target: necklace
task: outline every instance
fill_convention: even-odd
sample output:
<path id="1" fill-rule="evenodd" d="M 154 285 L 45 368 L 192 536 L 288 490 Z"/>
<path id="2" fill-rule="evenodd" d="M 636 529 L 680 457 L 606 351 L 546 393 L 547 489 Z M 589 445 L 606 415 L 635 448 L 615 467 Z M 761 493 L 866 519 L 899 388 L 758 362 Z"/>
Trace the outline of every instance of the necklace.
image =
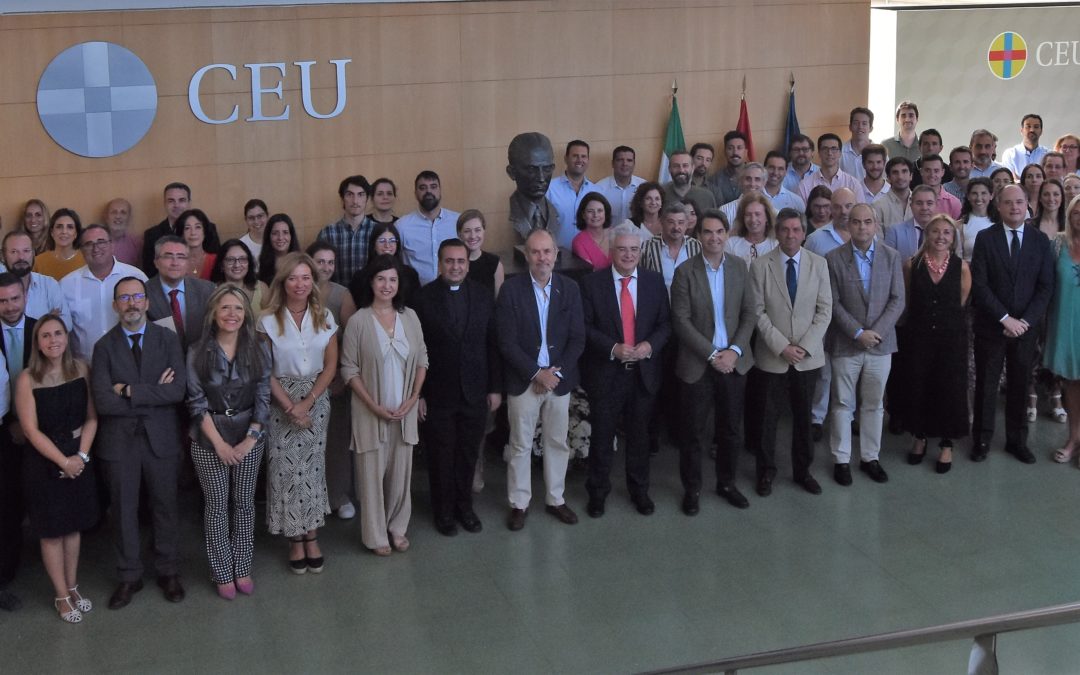
<path id="1" fill-rule="evenodd" d="M 926 264 L 931 273 L 939 276 L 943 275 L 948 267 L 950 256 L 947 255 L 941 263 L 936 263 L 929 254 L 926 254 L 924 258 Z"/>

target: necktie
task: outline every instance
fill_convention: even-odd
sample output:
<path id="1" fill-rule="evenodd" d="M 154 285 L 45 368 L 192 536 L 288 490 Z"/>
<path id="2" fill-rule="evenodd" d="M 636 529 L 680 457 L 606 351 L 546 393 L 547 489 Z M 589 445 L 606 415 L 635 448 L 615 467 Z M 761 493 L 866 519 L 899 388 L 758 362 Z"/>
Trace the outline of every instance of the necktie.
<path id="1" fill-rule="evenodd" d="M 172 315 L 177 334 L 180 340 L 181 344 L 184 344 L 184 322 L 178 297 L 179 289 L 172 289 L 169 293 Z"/>
<path id="2" fill-rule="evenodd" d="M 22 340 L 22 331 L 20 327 L 9 327 L 4 330 L 7 338 L 6 350 L 7 356 L 7 367 L 9 374 L 9 381 L 13 388 L 16 379 L 22 368 L 23 355 Z"/>
<path id="3" fill-rule="evenodd" d="M 142 335 L 141 333 L 131 334 L 130 336 L 132 343 L 131 349 L 137 368 L 141 370 L 141 361 L 142 351 L 140 343 Z"/>
<path id="4" fill-rule="evenodd" d="M 624 340 L 624 344 L 631 345 L 636 345 L 635 334 L 635 317 L 633 301 L 629 288 L 629 283 L 633 277 L 627 276 L 621 278 L 622 287 L 620 293 L 620 310 Z"/>
<path id="5" fill-rule="evenodd" d="M 751 244 L 751 259 L 756 259 L 758 256 L 758 252 L 756 248 L 756 244 Z"/>
<path id="6" fill-rule="evenodd" d="M 795 266 L 795 262 L 793 258 L 787 260 L 786 282 L 791 302 L 794 306 L 797 290 L 797 274 Z"/>
<path id="7" fill-rule="evenodd" d="M 545 226 L 539 207 L 535 204 L 533 204 L 532 213 L 530 220 L 531 229 L 543 229 Z"/>
<path id="8" fill-rule="evenodd" d="M 917 225 L 916 224 L 915 228 L 917 232 L 917 248 L 921 248 L 923 243 L 923 234 L 924 236 L 923 228 Z"/>
<path id="9" fill-rule="evenodd" d="M 1019 256 L 1021 246 L 1017 230 L 1013 228 L 1010 232 L 1012 238 L 1010 245 L 1010 256 L 1012 264 L 1015 265 Z"/>

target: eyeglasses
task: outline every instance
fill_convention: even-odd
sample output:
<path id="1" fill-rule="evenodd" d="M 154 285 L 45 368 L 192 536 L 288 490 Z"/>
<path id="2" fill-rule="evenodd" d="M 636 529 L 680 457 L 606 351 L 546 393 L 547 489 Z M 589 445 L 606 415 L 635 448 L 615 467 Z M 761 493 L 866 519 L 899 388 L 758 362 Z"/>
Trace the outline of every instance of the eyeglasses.
<path id="1" fill-rule="evenodd" d="M 241 256 L 237 257 L 227 257 L 223 259 L 225 264 L 231 266 L 247 265 L 249 261 L 246 256 Z"/>
<path id="2" fill-rule="evenodd" d="M 1080 145 L 1070 144 L 1065 145 L 1061 145 L 1060 148 L 1061 151 L 1073 151 L 1080 150 Z"/>
<path id="3" fill-rule="evenodd" d="M 158 256 L 159 259 L 164 259 L 170 261 L 187 261 L 189 257 L 187 254 L 180 254 L 166 253 Z"/>
<path id="4" fill-rule="evenodd" d="M 81 248 L 88 250 L 99 249 L 104 249 L 111 243 L 111 239 L 102 239 L 104 240 L 99 240 L 84 242 L 81 244 Z"/>
<path id="5" fill-rule="evenodd" d="M 121 294 L 115 299 L 121 303 L 128 304 L 134 302 L 140 302 L 146 299 L 146 293 L 136 293 L 134 294 Z"/>
<path id="6" fill-rule="evenodd" d="M 376 244 L 383 245 L 389 245 L 394 244 L 395 246 L 398 242 L 398 238 L 380 238 L 376 240 Z"/>

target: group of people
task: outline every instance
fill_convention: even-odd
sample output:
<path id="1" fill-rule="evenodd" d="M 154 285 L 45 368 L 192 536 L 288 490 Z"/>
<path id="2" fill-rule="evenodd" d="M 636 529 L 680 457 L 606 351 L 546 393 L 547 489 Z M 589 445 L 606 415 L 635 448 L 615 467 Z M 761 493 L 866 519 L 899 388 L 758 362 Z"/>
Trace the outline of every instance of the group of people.
<path id="1" fill-rule="evenodd" d="M 638 513 L 651 515 L 650 466 L 664 428 L 678 449 L 684 514 L 699 513 L 705 456 L 715 456 L 716 493 L 737 508 L 750 506 L 738 485 L 738 457 L 745 448 L 755 457 L 755 492 L 768 497 L 777 474 L 776 429 L 785 397 L 792 407 L 791 476 L 809 494 L 822 491 L 811 471 L 815 442 L 828 440 L 835 483 L 850 486 L 854 437 L 858 436 L 859 470 L 877 483 L 889 480 L 879 456 L 886 405 L 891 427 L 913 434 L 909 463 L 922 462 L 930 438 L 940 439 L 936 470 L 950 470 L 955 440 L 973 434 L 972 460 L 988 456 L 999 380 L 1005 370 L 1005 449 L 1025 464 L 1036 460 L 1026 441 L 1036 374 L 1047 370 L 1055 420 L 1068 423 L 1069 438 L 1053 457 L 1067 463 L 1080 442 L 1079 304 L 1080 196 L 1070 195 L 1080 140 L 1039 155 L 1031 117 L 1023 118 L 1025 154 L 998 186 L 984 162 L 984 129 L 943 161 L 929 131 L 912 141 L 918 108 L 906 101 L 897 109 L 898 135 L 883 145 L 868 143 L 873 115 L 863 107 L 851 111 L 851 142 L 827 133 L 816 139 L 821 165 L 810 163 L 815 142 L 796 136 L 789 155 L 770 151 L 763 165 L 746 161 L 746 139 L 734 131 L 725 136 L 726 166 L 710 173 L 714 150 L 705 143 L 671 154 L 671 182 L 653 183 L 634 177 L 634 150 L 622 145 L 613 152 L 613 176 L 594 185 L 587 180 L 589 144 L 576 140 L 567 145 L 565 174 L 546 185 L 546 217 L 521 231 L 524 268 L 509 276 L 498 256 L 483 250 L 487 223 L 482 212 L 443 209 L 439 175 L 423 170 L 413 182 L 418 209 L 400 218 L 394 214 L 395 184 L 351 175 L 338 186 L 343 213 L 302 252 L 293 220 L 255 198 L 244 204 L 245 235 L 220 243 L 216 224 L 191 204 L 191 188 L 174 182 L 164 188 L 166 218 L 139 237 L 130 228 L 131 206 L 121 198 L 108 204 L 105 224 L 82 225 L 77 213 L 30 200 L 21 226 L 3 237 L 0 307 L 6 368 L 0 369 L 2 584 L 14 577 L 25 510 L 53 586 L 58 616 L 76 624 L 94 605 L 78 588 L 79 536 L 107 511 L 115 544 L 118 584 L 107 605 L 124 608 L 143 587 L 139 492 L 147 490 L 158 584 L 170 602 L 185 598 L 179 574 L 177 489 L 186 466 L 202 487 L 206 549 L 211 579 L 224 600 L 251 593 L 256 487 L 265 471 L 267 528 L 287 540 L 289 568 L 296 574 L 321 573 L 326 562 L 317 538 L 328 514 L 361 519 L 361 543 L 379 557 L 408 550 L 414 446 L 424 444 L 435 527 L 445 536 L 483 530 L 472 501 L 482 476 L 480 447 L 499 410 L 505 410 L 508 528 L 522 530 L 531 507 L 533 448 L 541 449 L 545 512 L 567 525 L 579 520 L 566 498 L 571 394 L 590 401 L 585 512 L 594 519 L 605 514 L 618 435 L 630 498 Z M 0 606 L 18 603 L 4 590 Z"/>

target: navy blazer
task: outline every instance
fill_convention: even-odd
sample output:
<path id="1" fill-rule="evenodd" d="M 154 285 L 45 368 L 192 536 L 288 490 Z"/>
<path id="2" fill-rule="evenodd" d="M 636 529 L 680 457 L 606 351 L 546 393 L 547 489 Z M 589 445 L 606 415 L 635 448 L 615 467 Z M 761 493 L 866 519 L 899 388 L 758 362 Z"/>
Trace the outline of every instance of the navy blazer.
<path id="1" fill-rule="evenodd" d="M 525 392 L 539 368 L 537 360 L 541 344 L 539 316 L 530 273 L 525 272 L 507 279 L 501 288 L 496 307 L 497 344 L 504 363 L 505 391 L 510 395 L 519 395 Z M 585 333 L 581 296 L 577 283 L 562 275 L 553 272 L 551 280 L 552 288 L 548 313 L 547 338 L 550 365 L 561 367 L 561 384 L 553 391 L 557 395 L 567 394 L 577 386 L 580 380 L 578 361 L 584 351 Z"/>
<path id="2" fill-rule="evenodd" d="M 420 321 L 427 347 L 429 365 L 421 393 L 429 405 L 452 406 L 463 400 L 471 404 L 484 404 L 488 393 L 501 393 L 501 364 L 495 339 L 495 306 L 491 289 L 466 278 L 457 292 L 464 295 L 467 317 L 461 334 L 456 334 L 452 329 L 448 307 L 450 288 L 439 278 L 421 288 L 415 296 L 415 310 Z"/>
<path id="3" fill-rule="evenodd" d="M 581 289 L 587 348 L 584 363 L 584 385 L 590 395 L 602 393 L 617 370 L 622 368 L 622 363 L 611 358 L 613 346 L 624 342 L 620 304 L 611 267 L 587 274 L 582 280 Z M 662 363 L 661 353 L 671 334 L 670 312 L 666 286 L 662 275 L 639 266 L 637 272 L 637 300 L 634 331 L 636 343 L 648 341 L 653 351 L 652 357 L 638 362 L 638 373 L 641 383 L 649 393 L 656 393 L 660 387 Z"/>
<path id="4" fill-rule="evenodd" d="M 972 276 L 972 296 L 976 312 L 974 326 L 975 333 L 983 337 L 1004 339 L 1000 319 L 1005 315 L 1024 320 L 1033 327 L 1043 319 L 1052 296 L 1055 280 L 1055 263 L 1049 238 L 1030 222 L 1023 226 L 1022 242 L 1017 264 L 1012 264 L 1004 225 L 998 222 L 977 234 L 970 267 Z M 1025 336 L 1034 336 L 1036 331 L 1029 331 Z"/>

